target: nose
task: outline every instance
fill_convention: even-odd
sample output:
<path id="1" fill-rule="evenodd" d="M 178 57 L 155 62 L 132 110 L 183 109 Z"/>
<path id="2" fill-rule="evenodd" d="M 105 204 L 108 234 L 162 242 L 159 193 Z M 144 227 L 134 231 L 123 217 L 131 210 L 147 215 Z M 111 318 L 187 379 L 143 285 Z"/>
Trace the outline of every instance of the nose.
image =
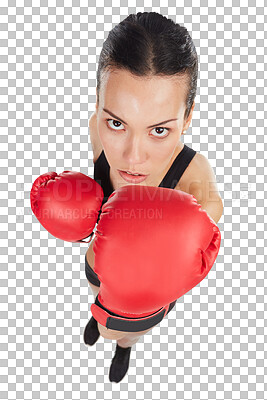
<path id="1" fill-rule="evenodd" d="M 148 157 L 147 156 L 146 148 L 145 147 L 143 141 L 141 137 L 131 137 L 133 138 L 128 138 L 127 142 L 123 151 L 122 155 L 125 160 L 125 164 L 129 166 L 129 169 L 137 169 L 135 165 L 141 165 L 145 163 Z"/>

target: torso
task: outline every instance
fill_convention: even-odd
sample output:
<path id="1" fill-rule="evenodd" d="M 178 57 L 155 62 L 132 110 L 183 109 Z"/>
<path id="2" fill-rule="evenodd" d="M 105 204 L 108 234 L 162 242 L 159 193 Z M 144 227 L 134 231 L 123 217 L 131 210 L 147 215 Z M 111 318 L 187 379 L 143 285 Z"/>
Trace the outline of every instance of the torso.
<path id="1" fill-rule="evenodd" d="M 190 184 L 194 181 L 196 181 L 197 177 L 199 173 L 199 168 L 198 164 L 200 155 L 196 153 L 180 179 L 174 190 L 180 190 L 189 193 Z M 94 238 L 89 245 L 87 252 L 87 259 L 89 264 L 93 269 L 94 263 L 94 254 L 93 249 Z M 183 148 L 183 143 L 174 155 L 167 169 L 162 176 L 159 176 L 154 186 L 157 187 L 159 185 L 175 158 Z M 114 190 L 116 190 L 118 187 L 114 178 L 112 168 L 110 168 L 110 180 Z M 98 158 L 103 150 L 102 148 L 98 148 L 97 154 L 94 154 L 94 163 Z"/>

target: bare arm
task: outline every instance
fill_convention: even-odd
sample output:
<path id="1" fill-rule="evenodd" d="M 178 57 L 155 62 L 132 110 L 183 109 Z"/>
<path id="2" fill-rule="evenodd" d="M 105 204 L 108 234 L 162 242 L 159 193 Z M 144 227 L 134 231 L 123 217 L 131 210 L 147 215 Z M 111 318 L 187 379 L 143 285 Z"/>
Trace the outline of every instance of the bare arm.
<path id="1" fill-rule="evenodd" d="M 216 200 L 204 202 L 201 206 L 215 222 L 217 224 L 221 217 L 223 213 L 223 203 L 221 198 L 219 198 Z"/>
<path id="2" fill-rule="evenodd" d="M 199 154 L 196 168 L 194 172 L 195 176 L 185 191 L 193 195 L 201 206 L 217 224 L 221 217 L 223 212 L 223 202 L 219 192 L 214 172 L 207 158 Z"/>

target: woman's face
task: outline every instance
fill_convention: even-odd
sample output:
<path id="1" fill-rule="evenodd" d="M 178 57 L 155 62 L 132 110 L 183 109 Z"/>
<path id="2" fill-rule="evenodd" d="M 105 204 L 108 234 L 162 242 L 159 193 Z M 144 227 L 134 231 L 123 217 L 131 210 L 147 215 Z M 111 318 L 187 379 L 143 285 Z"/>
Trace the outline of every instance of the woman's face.
<path id="1" fill-rule="evenodd" d="M 182 78 L 172 77 L 161 77 L 155 76 L 147 78 L 133 76 L 129 71 L 116 69 L 112 71 L 106 72 L 101 82 L 101 87 L 99 97 L 99 102 L 96 108 L 98 133 L 117 188 L 129 184 L 149 185 L 153 186 L 158 185 L 171 165 L 174 159 L 183 146 L 180 140 L 182 133 L 190 126 L 194 104 L 189 117 L 185 122 L 183 118 L 186 107 L 186 83 Z M 123 174 L 119 171 L 129 171 L 147 176 L 141 178 L 131 178 L 131 175 Z M 127 178 L 134 179 L 132 183 L 126 180 Z M 168 122 L 162 121 L 173 120 Z"/>

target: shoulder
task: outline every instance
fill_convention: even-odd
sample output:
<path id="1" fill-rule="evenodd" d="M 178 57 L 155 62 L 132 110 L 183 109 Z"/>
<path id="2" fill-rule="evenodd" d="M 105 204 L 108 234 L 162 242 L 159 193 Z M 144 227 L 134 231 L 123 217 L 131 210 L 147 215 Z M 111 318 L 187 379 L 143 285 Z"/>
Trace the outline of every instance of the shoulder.
<path id="1" fill-rule="evenodd" d="M 194 195 L 198 202 L 202 202 L 207 201 L 212 198 L 219 198 L 221 197 L 218 190 L 215 174 L 213 169 L 208 159 L 203 155 L 199 153 L 196 153 L 191 162 L 185 171 L 183 175 L 175 188 L 177 190 L 181 190 L 187 193 Z"/>
<path id="2" fill-rule="evenodd" d="M 201 180 L 209 178 L 215 178 L 214 172 L 212 167 L 209 161 L 203 154 L 197 153 L 196 153 L 192 161 L 193 161 L 192 166 L 192 172 L 194 173 L 195 177 Z"/>

